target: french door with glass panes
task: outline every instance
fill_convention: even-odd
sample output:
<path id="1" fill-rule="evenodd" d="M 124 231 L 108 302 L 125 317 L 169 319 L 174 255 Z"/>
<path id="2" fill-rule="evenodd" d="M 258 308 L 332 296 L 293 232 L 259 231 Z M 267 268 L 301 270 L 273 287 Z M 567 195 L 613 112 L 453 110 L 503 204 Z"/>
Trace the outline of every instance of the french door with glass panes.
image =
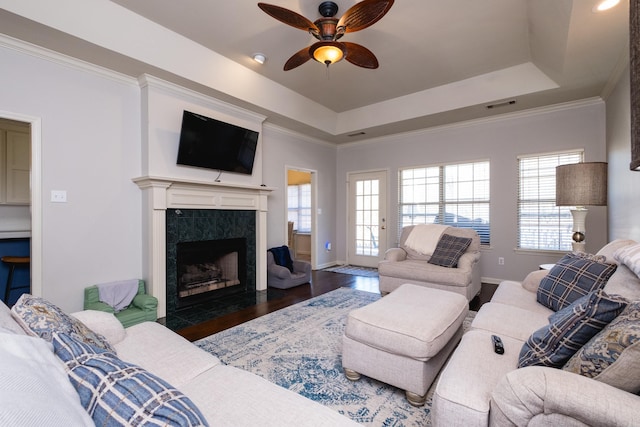
<path id="1" fill-rule="evenodd" d="M 381 171 L 352 173 L 348 175 L 349 189 L 348 264 L 369 267 L 377 267 L 379 260 L 383 257 L 387 247 L 387 225 L 386 220 L 387 198 L 387 171 Z"/>

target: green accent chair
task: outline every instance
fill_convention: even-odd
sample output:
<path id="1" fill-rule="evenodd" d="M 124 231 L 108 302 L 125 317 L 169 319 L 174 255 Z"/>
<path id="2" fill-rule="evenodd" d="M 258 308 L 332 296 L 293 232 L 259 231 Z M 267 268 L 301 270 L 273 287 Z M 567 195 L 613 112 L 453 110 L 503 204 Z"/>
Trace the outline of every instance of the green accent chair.
<path id="1" fill-rule="evenodd" d="M 94 310 L 114 313 L 117 319 L 122 323 L 125 328 L 146 321 L 157 321 L 157 308 L 158 302 L 156 297 L 146 294 L 145 284 L 144 280 L 138 280 L 138 292 L 129 306 L 116 314 L 114 308 L 99 300 L 99 291 L 96 285 L 85 288 L 84 293 L 84 310 Z"/>

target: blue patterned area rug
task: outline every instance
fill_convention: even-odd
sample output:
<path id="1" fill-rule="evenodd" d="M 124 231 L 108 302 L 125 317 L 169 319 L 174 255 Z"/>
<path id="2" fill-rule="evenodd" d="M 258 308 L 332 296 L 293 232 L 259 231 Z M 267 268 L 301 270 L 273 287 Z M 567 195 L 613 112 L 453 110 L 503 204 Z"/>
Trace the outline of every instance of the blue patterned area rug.
<path id="1" fill-rule="evenodd" d="M 340 266 L 331 267 L 323 269 L 323 271 L 333 272 L 352 275 L 371 277 L 379 277 L 378 270 L 375 268 L 364 267 L 348 265 L 338 265 Z"/>
<path id="2" fill-rule="evenodd" d="M 431 397 L 425 406 L 417 408 L 407 403 L 404 391 L 363 376 L 359 381 L 351 382 L 344 375 L 341 362 L 342 336 L 347 315 L 352 310 L 371 303 L 381 298 L 378 294 L 345 288 L 341 288 L 334 291 L 277 311 L 200 340 L 195 344 L 218 357 L 225 363 L 257 374 L 280 386 L 289 389 L 329 407 L 359 423 L 371 426 L 430 426 L 430 415 Z"/>

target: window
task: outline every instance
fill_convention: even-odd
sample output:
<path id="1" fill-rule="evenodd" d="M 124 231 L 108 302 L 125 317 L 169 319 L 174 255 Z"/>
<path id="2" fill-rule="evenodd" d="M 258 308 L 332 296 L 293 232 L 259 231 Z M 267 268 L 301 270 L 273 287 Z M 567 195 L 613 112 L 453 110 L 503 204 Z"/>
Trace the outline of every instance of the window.
<path id="1" fill-rule="evenodd" d="M 311 184 L 303 184 L 299 185 L 288 185 L 288 221 L 294 222 L 294 229 L 301 233 L 311 233 Z"/>
<path id="2" fill-rule="evenodd" d="M 452 226 L 472 228 L 476 230 L 480 236 L 481 244 L 490 245 L 490 224 L 489 217 L 490 195 L 490 164 L 488 160 L 469 163 L 440 165 L 400 170 L 399 183 L 400 187 L 399 218 L 399 227 L 417 224 L 438 223 Z"/>
<path id="3" fill-rule="evenodd" d="M 583 151 L 554 153 L 530 156 L 522 156 L 518 158 L 519 167 L 518 210 L 518 248 L 536 250 L 571 250 L 573 222 L 569 207 L 556 207 L 555 202 L 555 176 L 556 166 L 581 162 L 583 158 Z"/>

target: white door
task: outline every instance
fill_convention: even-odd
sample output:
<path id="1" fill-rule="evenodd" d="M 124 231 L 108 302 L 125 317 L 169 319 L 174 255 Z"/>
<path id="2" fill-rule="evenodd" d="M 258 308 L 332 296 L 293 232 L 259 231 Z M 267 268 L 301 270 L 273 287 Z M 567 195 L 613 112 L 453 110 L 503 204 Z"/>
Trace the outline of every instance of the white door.
<path id="1" fill-rule="evenodd" d="M 376 171 L 372 172 L 354 173 L 348 175 L 349 190 L 348 264 L 369 267 L 377 267 L 379 260 L 383 257 L 387 247 L 387 225 L 386 220 L 387 198 L 387 171 Z"/>

